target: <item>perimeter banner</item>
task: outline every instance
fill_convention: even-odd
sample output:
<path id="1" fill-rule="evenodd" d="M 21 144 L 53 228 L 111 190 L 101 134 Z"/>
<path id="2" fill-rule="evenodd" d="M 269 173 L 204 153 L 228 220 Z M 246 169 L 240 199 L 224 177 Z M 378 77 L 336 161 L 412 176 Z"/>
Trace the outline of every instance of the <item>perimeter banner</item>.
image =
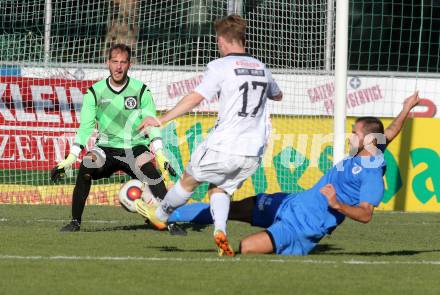
<path id="1" fill-rule="evenodd" d="M 68 148 L 73 142 L 76 130 L 79 126 L 80 112 L 84 93 L 95 81 L 87 81 L 56 79 L 45 79 L 18 77 L 0 77 L 0 169 L 33 170 L 46 170 L 57 162 L 63 159 Z"/>
<path id="2" fill-rule="evenodd" d="M 237 200 L 263 192 L 276 192 L 280 191 L 295 192 L 310 188 L 332 165 L 332 139 L 331 130 L 332 122 L 331 118 L 283 117 L 272 117 L 273 130 L 262 165 L 233 197 Z M 387 168 L 384 178 L 386 189 L 383 201 L 378 209 L 387 210 L 440 212 L 440 142 L 434 132 L 440 129 L 440 120 L 432 118 L 409 119 L 402 132 L 389 146 L 385 153 Z M 189 159 L 190 154 L 203 139 L 214 124 L 215 116 L 186 116 L 167 125 L 163 130 L 164 140 L 174 167 L 181 173 Z M 69 204 L 73 185 L 41 185 L 37 186 L 27 185 L 1 184 L 0 189 L 0 203 L 53 204 Z M 120 184 L 111 185 L 94 185 L 88 200 L 89 204 L 118 205 L 117 196 Z M 207 184 L 203 184 L 195 191 L 194 200 L 206 200 Z M 351 129 L 354 119 L 350 117 L 347 121 L 347 130 Z M 384 119 L 385 127 L 390 123 L 392 119 Z"/>

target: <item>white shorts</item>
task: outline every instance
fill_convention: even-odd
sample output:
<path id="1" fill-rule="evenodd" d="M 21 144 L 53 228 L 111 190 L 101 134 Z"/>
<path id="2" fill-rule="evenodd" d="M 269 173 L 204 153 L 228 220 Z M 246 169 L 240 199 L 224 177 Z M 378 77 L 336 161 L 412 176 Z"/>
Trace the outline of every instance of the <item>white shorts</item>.
<path id="1" fill-rule="evenodd" d="M 243 182 L 256 171 L 261 161 L 261 157 L 255 156 L 246 156 L 229 154 L 209 149 L 202 142 L 192 154 L 189 163 L 186 168 L 186 172 L 199 182 L 207 182 L 216 186 L 222 189 L 227 193 L 231 195 L 242 186 Z"/>

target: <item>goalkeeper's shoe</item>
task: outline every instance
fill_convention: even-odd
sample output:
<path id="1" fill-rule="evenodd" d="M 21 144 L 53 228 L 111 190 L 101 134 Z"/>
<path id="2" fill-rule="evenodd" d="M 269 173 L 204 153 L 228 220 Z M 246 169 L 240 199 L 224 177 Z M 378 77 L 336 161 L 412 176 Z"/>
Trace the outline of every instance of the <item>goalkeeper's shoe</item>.
<path id="1" fill-rule="evenodd" d="M 234 250 L 232 248 L 229 243 L 226 234 L 222 231 L 217 229 L 214 233 L 214 240 L 218 248 L 218 255 L 221 256 L 225 255 L 228 256 L 235 256 Z"/>
<path id="2" fill-rule="evenodd" d="M 62 232 L 75 232 L 80 231 L 80 224 L 78 220 L 74 219 L 68 224 L 64 226 L 59 230 Z"/>
<path id="3" fill-rule="evenodd" d="M 176 223 L 169 223 L 167 226 L 167 228 L 169 232 L 171 235 L 186 236 L 187 234 L 186 230 L 180 226 Z"/>
<path id="4" fill-rule="evenodd" d="M 154 227 L 155 227 L 160 230 L 163 230 L 167 228 L 167 226 L 166 222 L 161 221 L 156 215 L 156 211 L 159 205 L 160 204 L 148 204 L 143 201 L 140 199 L 136 199 L 135 202 L 136 211 L 144 217 L 148 219 Z"/>

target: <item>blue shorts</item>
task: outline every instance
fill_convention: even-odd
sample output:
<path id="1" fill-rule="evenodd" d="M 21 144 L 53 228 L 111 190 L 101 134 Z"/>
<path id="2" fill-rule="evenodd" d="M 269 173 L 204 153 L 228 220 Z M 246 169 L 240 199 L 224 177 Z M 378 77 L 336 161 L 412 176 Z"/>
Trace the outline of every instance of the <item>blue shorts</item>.
<path id="1" fill-rule="evenodd" d="M 272 225 L 275 219 L 276 213 L 277 215 L 278 210 L 283 202 L 289 194 L 287 193 L 280 192 L 278 193 L 270 194 L 266 194 L 262 193 L 257 195 L 255 204 L 253 208 L 252 217 L 252 225 L 260 227 L 267 228 Z"/>
<path id="2" fill-rule="evenodd" d="M 308 255 L 314 248 L 321 238 L 317 238 L 305 237 L 301 234 L 297 234 L 296 230 L 292 228 L 289 224 L 281 221 L 278 221 L 273 224 L 266 230 L 272 242 L 274 249 L 274 253 L 280 255 L 290 255 L 301 256 Z"/>
<path id="3" fill-rule="evenodd" d="M 300 256 L 309 254 L 320 240 L 325 235 L 320 227 L 320 219 L 314 217 L 318 216 L 305 209 L 301 204 L 297 204 L 294 199 L 295 195 L 290 195 L 282 205 L 273 223 L 266 231 L 270 237 L 274 248 L 274 253 L 282 255 L 296 255 Z"/>

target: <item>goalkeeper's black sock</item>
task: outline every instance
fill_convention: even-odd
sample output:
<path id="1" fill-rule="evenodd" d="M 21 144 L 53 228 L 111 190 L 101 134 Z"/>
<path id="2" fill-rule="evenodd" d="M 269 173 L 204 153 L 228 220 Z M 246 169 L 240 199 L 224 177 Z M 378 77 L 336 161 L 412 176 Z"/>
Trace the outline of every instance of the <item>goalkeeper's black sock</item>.
<path id="1" fill-rule="evenodd" d="M 161 175 L 157 170 L 154 165 L 150 162 L 148 162 L 141 167 L 141 172 L 148 178 L 147 181 L 148 184 L 153 196 L 162 200 L 165 196 L 167 192 L 167 190 L 165 184 L 163 180 L 156 184 L 157 180 L 161 178 Z M 149 178 L 152 181 L 148 181 Z M 152 182 L 152 184 L 149 183 Z"/>
<path id="2" fill-rule="evenodd" d="M 91 178 L 91 174 L 89 170 L 81 164 L 81 166 L 77 178 L 73 193 L 72 200 L 72 220 L 76 220 L 81 224 L 81 219 L 87 198 L 90 191 L 92 179 Z"/>

